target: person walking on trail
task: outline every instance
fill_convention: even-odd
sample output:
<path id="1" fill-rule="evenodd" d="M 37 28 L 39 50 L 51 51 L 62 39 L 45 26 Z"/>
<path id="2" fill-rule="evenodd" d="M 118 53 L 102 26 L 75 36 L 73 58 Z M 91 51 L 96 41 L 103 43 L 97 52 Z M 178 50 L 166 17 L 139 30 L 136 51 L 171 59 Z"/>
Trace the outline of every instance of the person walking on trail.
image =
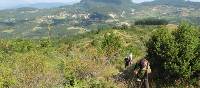
<path id="1" fill-rule="evenodd" d="M 132 53 L 130 53 L 129 56 L 125 57 L 124 61 L 125 65 L 125 69 L 126 68 L 132 64 Z"/>
<path id="2" fill-rule="evenodd" d="M 136 75 L 137 79 L 136 81 L 140 83 L 140 87 L 138 88 L 149 88 L 148 75 L 150 72 L 151 74 L 151 70 L 150 65 L 147 59 L 143 59 L 138 62 L 140 63 L 136 63 L 134 70 L 134 74 Z"/>

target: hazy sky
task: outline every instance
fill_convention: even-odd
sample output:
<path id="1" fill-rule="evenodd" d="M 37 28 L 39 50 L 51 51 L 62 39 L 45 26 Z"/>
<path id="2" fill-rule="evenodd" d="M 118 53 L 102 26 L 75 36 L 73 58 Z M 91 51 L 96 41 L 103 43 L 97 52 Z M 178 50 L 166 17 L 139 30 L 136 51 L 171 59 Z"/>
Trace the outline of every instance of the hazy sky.
<path id="1" fill-rule="evenodd" d="M 0 8 L 3 8 L 10 7 L 21 4 L 28 4 L 33 3 L 46 2 L 50 2 L 48 3 L 54 2 L 69 3 L 69 2 L 72 3 L 72 2 L 75 3 L 81 1 L 79 0 L 0 0 Z M 133 0 L 133 2 L 137 2 L 138 3 L 146 1 L 153 1 L 151 0 Z M 193 1 L 200 1 L 200 0 L 190 0 Z"/>

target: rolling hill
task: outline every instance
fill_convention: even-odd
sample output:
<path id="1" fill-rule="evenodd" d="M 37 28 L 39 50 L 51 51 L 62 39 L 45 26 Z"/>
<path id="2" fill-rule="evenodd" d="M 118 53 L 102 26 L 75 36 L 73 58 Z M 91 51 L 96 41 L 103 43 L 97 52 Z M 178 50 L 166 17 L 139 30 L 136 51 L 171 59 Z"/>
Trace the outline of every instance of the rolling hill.
<path id="1" fill-rule="evenodd" d="M 128 25 L 127 26 L 133 25 L 135 21 L 147 18 L 165 19 L 169 21 L 169 23 L 175 24 L 183 20 L 187 20 L 194 24 L 200 24 L 200 2 L 193 2 L 181 0 L 157 0 L 150 2 L 138 3 L 140 4 L 133 3 L 129 0 L 81 0 L 80 2 L 72 5 L 66 5 L 58 7 L 46 9 L 40 9 L 29 7 L 25 7 L 17 9 L 1 10 L 0 13 L 0 38 L 31 38 L 35 39 L 40 38 L 48 38 L 49 34 L 53 37 L 65 37 L 78 34 L 84 33 L 88 31 L 107 28 L 111 28 L 114 26 Z M 44 5 L 43 4 L 35 5 L 36 6 L 46 6 L 44 7 L 53 6 L 48 4 Z"/>

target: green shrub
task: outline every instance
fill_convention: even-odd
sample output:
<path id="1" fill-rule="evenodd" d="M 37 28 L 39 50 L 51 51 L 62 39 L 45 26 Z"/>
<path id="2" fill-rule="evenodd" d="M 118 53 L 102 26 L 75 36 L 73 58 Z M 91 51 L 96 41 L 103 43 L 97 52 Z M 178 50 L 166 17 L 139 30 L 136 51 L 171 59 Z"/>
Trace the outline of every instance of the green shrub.
<path id="1" fill-rule="evenodd" d="M 99 64 L 94 61 L 90 60 L 72 59 L 73 60 L 68 59 L 61 64 L 63 64 L 62 66 L 64 74 L 64 78 L 65 78 L 64 82 L 64 86 L 69 87 L 76 88 L 74 87 L 85 88 L 112 88 L 108 86 L 113 86 L 115 85 L 114 82 L 107 80 L 105 80 L 117 74 L 118 73 L 116 69 L 112 66 L 108 65 Z M 64 65 L 64 69 L 63 67 Z M 110 85 L 111 84 L 113 85 Z"/>
<path id="2" fill-rule="evenodd" d="M 13 72 L 12 71 L 13 69 L 8 66 L 1 63 L 0 66 L 0 87 L 2 88 L 6 88 L 15 87 L 16 83 L 17 85 L 17 81 L 16 77 L 15 77 Z"/>
<path id="3" fill-rule="evenodd" d="M 122 46 L 122 43 L 120 37 L 118 36 L 113 33 L 106 33 L 108 34 L 104 35 L 104 39 L 103 39 L 101 47 L 103 51 L 104 49 L 105 55 L 109 58 L 111 58 L 113 55 L 118 53 Z"/>
<path id="4" fill-rule="evenodd" d="M 165 78 L 170 77 L 167 79 L 180 79 L 187 80 L 191 78 L 194 74 L 195 73 L 200 70 L 200 65 L 199 61 L 200 61 L 198 50 L 199 50 L 199 37 L 197 31 L 193 29 L 193 28 L 190 24 L 186 23 L 181 23 L 178 28 L 179 29 L 171 32 L 168 29 L 164 28 L 158 29 L 154 34 L 150 40 L 147 45 L 148 49 L 148 55 L 155 69 L 159 70 L 160 76 Z"/>
<path id="5" fill-rule="evenodd" d="M 19 40 L 14 40 L 8 45 L 11 46 L 12 51 L 17 52 L 22 52 L 20 53 L 31 51 L 31 50 L 36 48 L 36 45 L 32 42 L 34 41 L 28 40 L 23 40 L 17 39 Z"/>

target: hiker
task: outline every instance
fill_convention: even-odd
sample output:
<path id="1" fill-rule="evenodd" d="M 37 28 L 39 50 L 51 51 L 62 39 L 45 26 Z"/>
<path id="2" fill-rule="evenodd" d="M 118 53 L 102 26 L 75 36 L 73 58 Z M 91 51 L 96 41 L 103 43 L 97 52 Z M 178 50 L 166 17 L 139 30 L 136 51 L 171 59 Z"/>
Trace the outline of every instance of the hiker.
<path id="1" fill-rule="evenodd" d="M 125 57 L 124 61 L 125 63 L 125 68 L 126 68 L 132 64 L 132 53 L 130 53 L 129 56 Z"/>
<path id="2" fill-rule="evenodd" d="M 136 81 L 141 83 L 141 87 L 142 86 L 145 88 L 149 88 L 148 75 L 150 72 L 151 74 L 151 70 L 150 65 L 147 59 L 143 59 L 138 62 L 140 63 L 136 63 L 134 70 L 134 73 L 137 77 Z"/>

